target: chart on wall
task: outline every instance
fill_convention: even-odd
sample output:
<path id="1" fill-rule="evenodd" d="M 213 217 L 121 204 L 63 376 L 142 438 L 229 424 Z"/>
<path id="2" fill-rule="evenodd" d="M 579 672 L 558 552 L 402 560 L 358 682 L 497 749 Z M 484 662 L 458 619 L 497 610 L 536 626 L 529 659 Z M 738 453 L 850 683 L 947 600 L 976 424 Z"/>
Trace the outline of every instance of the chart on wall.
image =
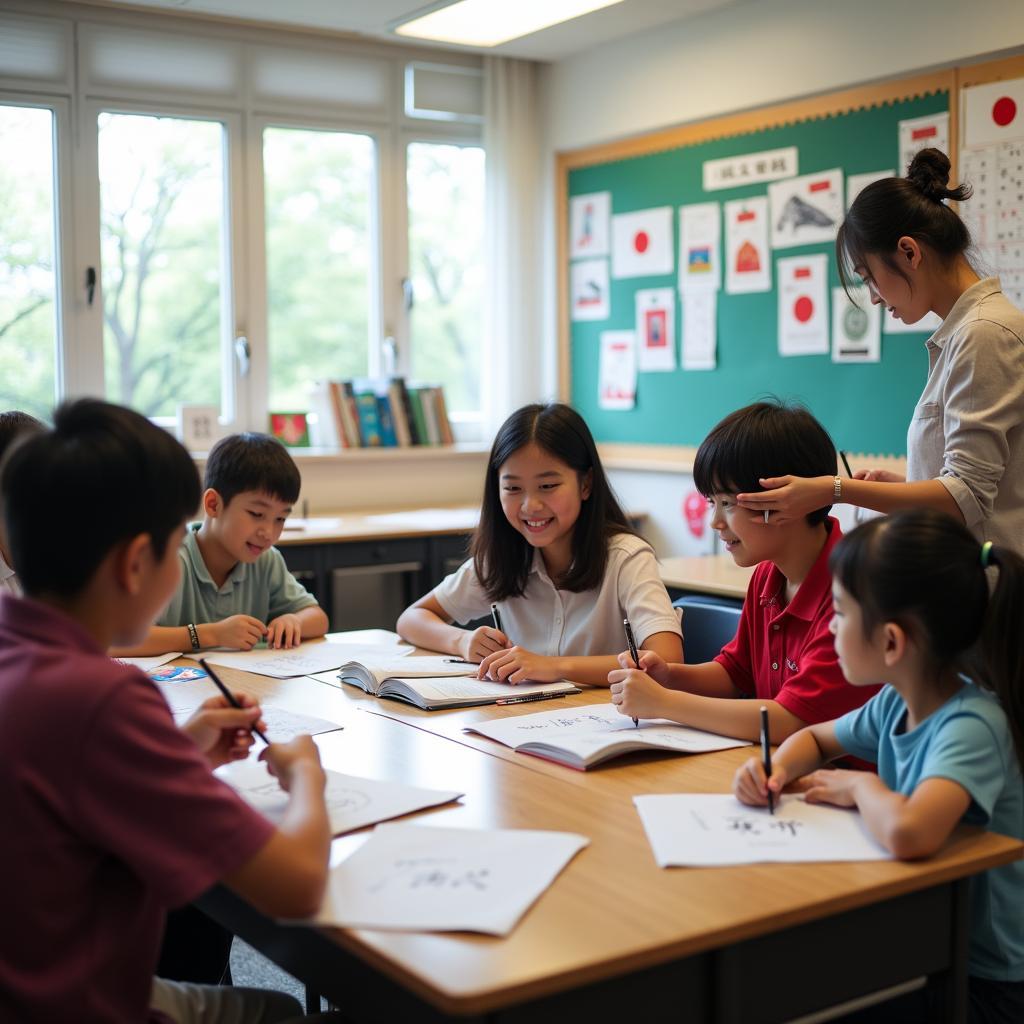
<path id="1" fill-rule="evenodd" d="M 949 91 L 940 90 L 861 106 L 806 120 L 780 118 L 774 127 L 568 168 L 568 275 L 572 282 L 569 345 L 571 397 L 601 441 L 695 445 L 729 411 L 770 394 L 805 404 L 827 427 L 839 447 L 883 455 L 905 453 L 906 429 L 928 370 L 923 342 L 935 327 L 931 319 L 912 325 L 888 323 L 864 296 L 842 289 L 835 254 L 836 234 L 850 204 L 869 183 L 895 173 L 920 147 L 949 147 Z M 1024 95 L 1002 136 L 985 134 L 970 146 L 991 173 L 982 230 L 1002 274 L 1020 272 L 1024 288 L 1024 236 L 1011 216 L 1024 188 Z"/>

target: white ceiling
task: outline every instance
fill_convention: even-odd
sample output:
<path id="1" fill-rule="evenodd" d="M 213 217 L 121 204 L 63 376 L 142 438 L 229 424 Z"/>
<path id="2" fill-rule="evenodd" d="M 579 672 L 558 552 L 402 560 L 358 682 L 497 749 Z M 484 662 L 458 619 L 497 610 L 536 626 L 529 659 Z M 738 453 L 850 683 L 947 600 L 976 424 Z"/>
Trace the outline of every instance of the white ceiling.
<path id="1" fill-rule="evenodd" d="M 285 4 L 278 0 L 111 0 L 105 0 L 108 6 L 143 7 L 167 11 L 204 13 L 225 18 L 333 30 L 392 40 L 400 39 L 388 30 L 389 25 L 427 6 L 429 0 L 289 0 Z M 745 0 L 625 0 L 618 4 L 521 38 L 483 52 L 543 61 L 555 61 L 637 32 L 727 6 Z M 516 2 L 512 0 L 494 0 L 495 4 Z"/>

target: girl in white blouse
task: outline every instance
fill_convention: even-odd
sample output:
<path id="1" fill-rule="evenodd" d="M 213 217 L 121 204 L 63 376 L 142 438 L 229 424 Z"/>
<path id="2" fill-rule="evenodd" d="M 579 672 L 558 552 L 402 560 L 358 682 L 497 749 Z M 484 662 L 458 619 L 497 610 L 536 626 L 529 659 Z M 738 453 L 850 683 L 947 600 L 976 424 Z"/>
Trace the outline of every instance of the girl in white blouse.
<path id="1" fill-rule="evenodd" d="M 626 646 L 622 619 L 629 618 L 638 644 L 670 661 L 683 660 L 679 621 L 660 577 L 653 549 L 634 532 L 610 488 L 589 429 L 578 413 L 564 404 L 532 405 L 517 410 L 499 429 L 490 454 L 479 525 L 473 537 L 470 559 L 401 615 L 396 628 L 407 641 L 479 664 L 478 677 L 511 682 L 570 680 L 606 686 L 608 672 L 618 667 L 616 654 Z M 501 628 L 487 624 L 471 630 L 454 626 L 488 616 L 492 605 L 500 607 Z"/>

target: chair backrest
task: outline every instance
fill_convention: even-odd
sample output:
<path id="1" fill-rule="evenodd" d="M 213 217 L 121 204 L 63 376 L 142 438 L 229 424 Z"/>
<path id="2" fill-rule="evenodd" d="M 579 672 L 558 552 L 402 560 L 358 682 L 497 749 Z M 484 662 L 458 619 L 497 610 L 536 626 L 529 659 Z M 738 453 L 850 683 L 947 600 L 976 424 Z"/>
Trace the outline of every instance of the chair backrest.
<path id="1" fill-rule="evenodd" d="M 711 661 L 736 634 L 741 614 L 741 605 L 721 602 L 696 596 L 684 596 L 673 602 L 673 606 L 684 610 L 682 623 L 685 663 L 698 664 Z"/>

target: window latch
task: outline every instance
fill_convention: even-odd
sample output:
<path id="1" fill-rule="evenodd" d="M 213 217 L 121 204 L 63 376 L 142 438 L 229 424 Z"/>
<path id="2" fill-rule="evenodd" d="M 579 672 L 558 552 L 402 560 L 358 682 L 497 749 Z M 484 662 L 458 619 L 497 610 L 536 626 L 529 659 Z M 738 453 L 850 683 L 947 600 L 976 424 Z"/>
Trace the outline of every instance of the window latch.
<path id="1" fill-rule="evenodd" d="M 97 281 L 96 267 L 90 266 L 86 268 L 85 281 L 85 286 L 87 305 L 91 307 L 93 305 L 96 285 Z"/>
<path id="2" fill-rule="evenodd" d="M 248 376 L 251 364 L 251 350 L 247 337 L 243 335 L 239 335 L 235 339 L 234 343 L 235 353 L 239 366 L 239 371 L 241 378 Z"/>

